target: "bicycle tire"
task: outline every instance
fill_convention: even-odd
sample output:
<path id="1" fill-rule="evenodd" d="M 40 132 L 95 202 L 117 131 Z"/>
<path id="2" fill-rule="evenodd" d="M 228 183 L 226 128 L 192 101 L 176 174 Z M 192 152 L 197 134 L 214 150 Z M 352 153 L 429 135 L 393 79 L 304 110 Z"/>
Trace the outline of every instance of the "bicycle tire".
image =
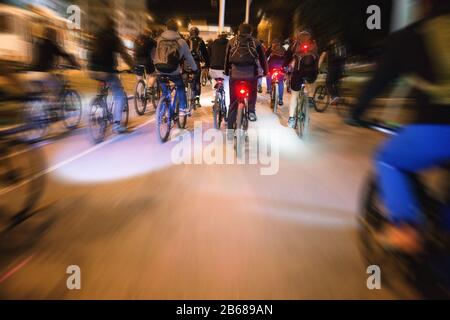
<path id="1" fill-rule="evenodd" d="M 125 100 L 124 105 L 122 112 L 121 121 L 121 126 L 124 128 L 128 128 L 129 118 L 129 108 L 128 99 L 126 96 Z"/>
<path id="2" fill-rule="evenodd" d="M 96 97 L 91 101 L 90 105 L 90 109 L 88 121 L 88 130 L 91 138 L 94 143 L 97 144 L 104 141 L 106 135 L 106 131 L 108 126 L 108 106 L 105 100 L 100 97 Z"/>
<path id="3" fill-rule="evenodd" d="M 187 115 L 180 115 L 179 107 L 179 103 L 177 100 L 176 109 L 176 114 L 178 115 L 177 118 L 177 122 L 178 128 L 183 129 L 187 128 L 186 127 L 187 121 Z"/>
<path id="4" fill-rule="evenodd" d="M 245 107 L 240 103 L 239 103 L 237 111 L 236 124 L 236 133 L 235 144 L 236 154 L 238 158 L 242 158 L 244 154 L 243 150 L 245 145 L 245 128 L 244 130 L 245 125 L 244 120 L 245 116 L 244 111 Z"/>
<path id="5" fill-rule="evenodd" d="M 313 98 L 315 102 L 314 104 L 314 108 L 317 112 L 321 113 L 325 112 L 328 108 L 330 103 L 330 96 L 328 93 L 328 91 L 324 85 L 319 85 L 315 90 Z"/>
<path id="6" fill-rule="evenodd" d="M 167 142 L 170 135 L 171 127 L 170 104 L 165 97 L 161 97 L 159 101 L 156 111 L 156 122 L 157 134 L 158 140 L 162 143 Z"/>
<path id="7" fill-rule="evenodd" d="M 63 115 L 63 122 L 66 129 L 71 130 L 75 130 L 79 125 L 81 121 L 82 117 L 82 101 L 80 96 L 78 92 L 72 89 L 67 89 L 69 90 L 66 90 L 62 99 L 62 103 L 61 108 Z M 72 99 L 72 103 L 73 101 L 72 107 L 77 111 L 77 115 L 75 116 L 75 120 L 73 124 L 68 123 L 68 118 L 66 110 L 67 104 L 67 98 L 70 96 Z"/>
<path id="8" fill-rule="evenodd" d="M 20 135 L 20 140 L 26 143 L 34 143 L 42 141 L 46 135 L 49 129 L 49 116 L 47 110 L 46 101 L 43 99 L 37 99 L 26 104 L 24 110 L 23 115 L 24 119 L 23 122 L 28 125 L 29 129 L 24 132 Z"/>
<path id="9" fill-rule="evenodd" d="M 143 80 L 139 80 L 136 85 L 135 89 L 134 100 L 134 104 L 136 112 L 139 116 L 141 116 L 145 114 L 147 107 L 147 99 L 146 94 L 147 88 L 146 84 Z M 140 92 L 139 89 L 143 89 Z"/>

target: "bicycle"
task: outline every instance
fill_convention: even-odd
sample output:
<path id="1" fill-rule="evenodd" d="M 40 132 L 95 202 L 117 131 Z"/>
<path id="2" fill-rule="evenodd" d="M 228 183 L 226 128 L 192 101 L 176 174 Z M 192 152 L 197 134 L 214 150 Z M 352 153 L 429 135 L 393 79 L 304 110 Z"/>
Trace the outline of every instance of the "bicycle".
<path id="1" fill-rule="evenodd" d="M 28 214 L 35 208 L 44 191 L 45 176 L 41 172 L 45 169 L 46 163 L 42 152 L 30 143 L 24 141 L 19 138 L 24 132 L 30 129 L 31 124 L 27 124 L 5 129 L 0 129 L 0 213 L 4 216 L 9 216 L 13 225 L 26 219 Z"/>
<path id="2" fill-rule="evenodd" d="M 279 96 L 279 88 L 278 90 L 280 80 L 283 76 L 283 70 L 281 69 L 274 69 L 270 74 L 271 80 L 272 78 L 271 85 L 271 91 L 270 96 L 271 94 L 271 100 L 270 105 L 274 113 L 277 113 L 278 104 Z"/>
<path id="3" fill-rule="evenodd" d="M 240 81 L 237 87 L 237 99 L 236 103 L 238 104 L 237 111 L 236 121 L 234 125 L 235 133 L 235 147 L 236 153 L 238 158 L 242 158 L 244 154 L 244 149 L 247 136 L 248 124 L 249 123 L 248 118 L 249 113 L 248 108 L 249 86 L 245 81 Z"/>
<path id="4" fill-rule="evenodd" d="M 443 164 L 441 169 L 447 185 L 442 187 L 442 195 L 430 191 L 429 185 L 435 185 L 435 181 L 428 183 L 419 176 L 413 176 L 413 187 L 420 199 L 421 209 L 425 216 L 424 245 L 425 250 L 423 254 L 410 255 L 392 250 L 385 247 L 377 241 L 376 234 L 382 231 L 389 222 L 388 215 L 381 200 L 379 182 L 375 175 L 371 174 L 367 180 L 362 194 L 359 221 L 359 234 L 360 248 L 364 257 L 370 265 L 379 265 L 383 271 L 385 282 L 391 289 L 400 294 L 405 290 L 410 291 L 408 287 L 412 287 L 425 297 L 430 298 L 450 298 L 450 278 L 448 274 L 450 263 L 450 230 L 443 229 L 439 218 L 441 209 L 450 204 L 450 186 L 447 181 L 450 174 L 450 164 Z M 361 123 L 362 127 L 394 136 L 398 131 L 399 127 L 375 121 Z"/>
<path id="5" fill-rule="evenodd" d="M 159 82 L 155 81 L 153 87 L 148 88 L 147 82 L 148 76 L 145 66 L 139 65 L 136 69 L 135 73 L 138 75 L 142 75 L 142 79 L 138 80 L 135 88 L 134 101 L 135 109 L 137 114 L 141 116 L 145 114 L 147 107 L 148 101 L 152 101 L 151 102 L 155 110 L 159 100 L 161 96 L 160 88 L 158 83 Z"/>
<path id="6" fill-rule="evenodd" d="M 217 78 L 215 79 L 216 83 L 214 88 L 215 90 L 215 98 L 213 108 L 213 112 L 214 128 L 218 130 L 220 130 L 221 125 L 223 121 L 227 122 L 227 107 L 225 101 L 225 96 L 224 83 L 223 85 L 224 79 L 222 78 Z"/>
<path id="7" fill-rule="evenodd" d="M 196 98 L 194 91 L 195 84 L 194 83 L 194 74 L 190 72 L 188 72 L 184 74 L 183 78 L 184 78 L 186 94 L 186 99 L 188 106 L 188 107 L 190 114 L 192 110 L 196 110 L 197 109 L 197 105 Z"/>
<path id="8" fill-rule="evenodd" d="M 55 75 L 60 85 L 56 101 L 52 101 L 46 97 L 46 93 L 52 95 L 45 87 L 42 81 L 33 81 L 34 90 L 40 92 L 40 99 L 34 99 L 31 104 L 25 110 L 25 121 L 33 124 L 34 134 L 25 137 L 28 141 L 33 142 L 40 141 L 47 133 L 51 124 L 56 122 L 61 121 L 67 130 L 75 130 L 80 124 L 82 116 L 82 105 L 81 98 L 78 92 L 72 88 L 67 80 L 62 73 L 56 73 Z M 57 70 L 79 70 L 79 68 L 61 65 L 57 67 Z"/>
<path id="9" fill-rule="evenodd" d="M 98 80 L 97 96 L 91 101 L 88 125 L 90 135 L 94 143 L 97 144 L 104 141 L 108 127 L 114 123 L 114 118 L 113 114 L 114 106 L 114 99 L 108 99 L 110 95 L 110 88 L 106 82 L 102 80 Z M 128 99 L 125 92 L 125 101 L 121 119 L 121 126 L 127 128 L 129 119 L 129 110 Z M 130 73 L 130 70 L 118 71 L 119 74 L 124 73 Z"/>
<path id="10" fill-rule="evenodd" d="M 325 84 L 321 84 L 316 87 L 313 98 L 314 102 L 314 108 L 318 113 L 323 113 L 327 110 L 331 103 L 331 97 L 328 90 L 327 86 Z M 344 98 L 339 98 L 339 101 L 334 105 L 337 113 L 342 119 L 346 119 L 349 113 L 349 102 Z"/>
<path id="11" fill-rule="evenodd" d="M 185 129 L 187 120 L 187 115 L 180 115 L 178 96 L 177 89 L 170 76 L 158 76 L 158 80 L 163 90 L 162 96 L 159 101 L 158 106 L 156 110 L 156 122 L 158 134 L 158 138 L 161 143 L 167 142 L 169 138 L 171 130 L 177 122 L 179 129 Z"/>
<path id="12" fill-rule="evenodd" d="M 305 84 L 303 83 L 297 99 L 297 104 L 295 112 L 295 125 L 294 127 L 298 135 L 301 139 L 305 139 L 309 132 L 310 120 L 310 111 L 309 100 L 305 92 Z"/>

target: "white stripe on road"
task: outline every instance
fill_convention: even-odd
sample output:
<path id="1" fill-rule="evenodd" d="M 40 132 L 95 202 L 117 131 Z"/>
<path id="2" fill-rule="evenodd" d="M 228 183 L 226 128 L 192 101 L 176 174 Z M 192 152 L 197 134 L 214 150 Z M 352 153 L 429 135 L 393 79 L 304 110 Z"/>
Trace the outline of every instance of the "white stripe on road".
<path id="1" fill-rule="evenodd" d="M 4 188 L 0 190 L 0 196 L 1 196 L 17 189 L 25 185 L 30 182 L 39 178 L 71 163 L 85 156 L 90 154 L 103 147 L 109 144 L 118 140 L 124 136 L 120 135 L 116 135 L 116 136 L 86 150 L 81 153 L 52 166 L 44 170 L 21 182 L 20 184 Z M 155 121 L 155 118 L 153 118 L 136 127 L 130 135 L 134 134 L 140 129 L 149 124 Z"/>

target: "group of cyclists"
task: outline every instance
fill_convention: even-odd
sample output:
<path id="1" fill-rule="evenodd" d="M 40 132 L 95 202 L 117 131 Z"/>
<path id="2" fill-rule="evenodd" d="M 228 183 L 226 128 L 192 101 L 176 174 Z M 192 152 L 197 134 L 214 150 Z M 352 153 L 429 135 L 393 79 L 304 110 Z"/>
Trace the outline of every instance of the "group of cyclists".
<path id="1" fill-rule="evenodd" d="M 243 80 L 248 86 L 248 121 L 257 121 L 256 110 L 256 101 L 262 78 L 266 76 L 268 91 L 272 86 L 270 71 L 276 69 L 283 69 L 290 79 L 291 99 L 289 106 L 289 126 L 294 127 L 294 114 L 300 89 L 305 85 L 310 99 L 314 90 L 307 88 L 316 81 L 321 64 L 327 57 L 328 63 L 327 88 L 335 103 L 339 98 L 338 83 L 344 71 L 345 53 L 339 52 L 337 40 L 332 40 L 321 55 L 310 31 L 296 30 L 293 39 L 288 46 L 275 38 L 268 49 L 254 35 L 252 25 L 245 23 L 240 25 L 237 35 L 230 40 L 225 32 L 207 46 L 200 37 L 198 28 L 192 28 L 186 40 L 180 33 L 176 20 L 171 19 L 165 23 L 166 29 L 156 36 L 147 30 L 136 40 L 134 60 L 130 55 L 119 37 L 114 19 L 107 19 L 93 36 L 88 68 L 92 78 L 106 82 L 112 91 L 114 102 L 114 132 L 121 133 L 127 129 L 121 126 L 122 111 L 127 98 L 117 71 L 118 64 L 117 55 L 132 69 L 141 64 L 151 76 L 146 80 L 151 88 L 159 75 L 169 78 L 177 88 L 180 115 L 190 115 L 189 103 L 186 98 L 184 72 L 192 74 L 193 88 L 196 104 L 200 107 L 201 84 L 200 77 L 202 67 L 208 69 L 211 79 L 222 79 L 226 93 L 227 119 L 227 138 L 233 140 L 236 116 L 239 85 Z M 407 251 L 416 251 L 421 249 L 420 231 L 423 223 L 418 196 L 412 186 L 411 175 L 450 160 L 450 115 L 448 106 L 450 74 L 448 59 L 450 52 L 448 38 L 450 31 L 450 5 L 447 1 L 423 1 L 428 11 L 427 18 L 391 36 L 387 43 L 383 56 L 372 79 L 363 91 L 353 111 L 347 120 L 347 124 L 359 126 L 363 124 L 362 118 L 371 101 L 393 80 L 401 76 L 413 74 L 417 76 L 415 83 L 420 91 L 416 98 L 419 115 L 416 123 L 407 126 L 381 148 L 376 158 L 375 169 L 379 179 L 383 202 L 389 211 L 392 224 L 383 232 L 384 242 Z M 33 67 L 39 71 L 49 73 L 54 66 L 57 57 L 63 57 L 72 65 L 79 67 L 78 63 L 58 45 L 53 32 L 49 29 L 36 44 L 38 48 Z M 279 81 L 279 105 L 283 106 L 284 81 Z M 57 86 L 50 76 L 46 81 L 49 87 Z M 446 208 L 446 220 L 450 227 L 450 210 Z M 11 73 L 10 80 L 15 81 Z M 162 86 L 163 91 L 169 89 Z"/>

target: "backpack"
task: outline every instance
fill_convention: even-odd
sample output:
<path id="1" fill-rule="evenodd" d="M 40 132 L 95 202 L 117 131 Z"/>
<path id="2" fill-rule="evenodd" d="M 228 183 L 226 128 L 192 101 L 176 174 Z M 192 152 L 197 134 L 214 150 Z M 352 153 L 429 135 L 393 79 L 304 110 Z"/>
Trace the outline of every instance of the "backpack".
<path id="1" fill-rule="evenodd" d="M 239 66 L 246 66 L 255 65 L 258 55 L 255 40 L 250 36 L 244 37 L 240 36 L 236 38 L 230 51 L 230 63 Z"/>
<path id="2" fill-rule="evenodd" d="M 180 65 L 181 56 L 180 53 L 180 46 L 177 39 L 172 40 L 164 39 L 163 38 L 158 41 L 155 56 L 155 68 L 159 71 L 163 73 L 171 73 L 176 71 Z"/>
<path id="3" fill-rule="evenodd" d="M 202 40 L 202 39 L 198 37 L 194 37 L 189 39 L 189 44 L 192 55 L 195 61 L 201 61 L 202 59 L 202 55 L 200 49 L 200 44 Z"/>

